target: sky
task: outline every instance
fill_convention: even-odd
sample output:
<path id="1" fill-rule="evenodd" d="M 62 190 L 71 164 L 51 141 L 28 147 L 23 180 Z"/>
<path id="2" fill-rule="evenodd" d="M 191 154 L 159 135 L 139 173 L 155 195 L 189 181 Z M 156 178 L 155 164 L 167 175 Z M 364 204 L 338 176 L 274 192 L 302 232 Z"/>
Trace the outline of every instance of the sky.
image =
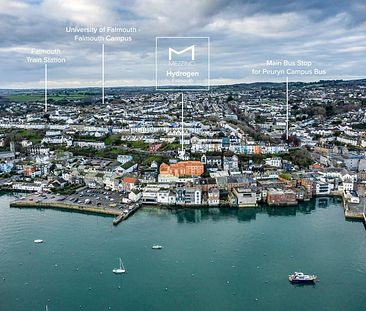
<path id="1" fill-rule="evenodd" d="M 267 60 L 312 61 L 312 68 L 324 69 L 327 75 L 289 76 L 290 81 L 311 81 L 333 79 L 355 79 L 366 78 L 366 0 L 360 0 L 156 0 L 0 0 L 0 88 L 42 88 L 44 83 L 44 64 L 28 64 L 26 57 L 31 55 L 31 49 L 60 49 L 66 60 L 66 64 L 48 64 L 48 84 L 50 88 L 101 86 L 101 42 L 75 42 L 72 34 L 66 32 L 65 27 L 100 27 L 104 26 L 121 27 L 135 27 L 138 31 L 131 42 L 105 43 L 105 87 L 120 86 L 155 86 L 155 36 L 209 36 L 211 44 L 211 85 L 264 81 L 277 82 L 284 81 L 285 76 L 263 75 L 252 75 L 252 68 L 263 69 Z"/>

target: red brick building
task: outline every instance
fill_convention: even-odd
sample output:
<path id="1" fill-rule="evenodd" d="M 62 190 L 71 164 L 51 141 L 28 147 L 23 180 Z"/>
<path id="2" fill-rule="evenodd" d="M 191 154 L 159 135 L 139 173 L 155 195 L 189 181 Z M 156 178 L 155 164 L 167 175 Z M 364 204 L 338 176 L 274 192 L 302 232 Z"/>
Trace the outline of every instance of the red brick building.
<path id="1" fill-rule="evenodd" d="M 172 175 L 177 177 L 190 176 L 200 176 L 204 171 L 204 165 L 199 161 L 182 161 L 177 163 L 169 165 L 170 164 L 162 163 L 160 166 L 160 174 L 165 175 Z"/>

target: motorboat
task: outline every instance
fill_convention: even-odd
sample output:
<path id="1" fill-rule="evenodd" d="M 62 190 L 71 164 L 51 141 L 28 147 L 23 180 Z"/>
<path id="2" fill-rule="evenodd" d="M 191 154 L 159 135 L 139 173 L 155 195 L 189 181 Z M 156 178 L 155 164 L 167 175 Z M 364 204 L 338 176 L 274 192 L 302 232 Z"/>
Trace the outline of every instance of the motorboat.
<path id="1" fill-rule="evenodd" d="M 153 245 L 152 248 L 153 249 L 159 250 L 163 248 L 161 245 Z"/>
<path id="2" fill-rule="evenodd" d="M 302 272 L 294 272 L 294 274 L 288 276 L 290 282 L 293 283 L 314 283 L 317 278 L 317 276 L 315 275 L 309 275 L 305 274 Z"/>
<path id="3" fill-rule="evenodd" d="M 119 262 L 120 264 L 119 268 L 115 268 L 111 271 L 113 271 L 113 273 L 118 274 L 125 273 L 126 271 L 121 258 L 119 258 Z"/>
<path id="4" fill-rule="evenodd" d="M 43 243 L 44 241 L 40 239 L 36 239 L 35 241 L 34 239 L 34 243 L 40 244 L 38 243 Z"/>

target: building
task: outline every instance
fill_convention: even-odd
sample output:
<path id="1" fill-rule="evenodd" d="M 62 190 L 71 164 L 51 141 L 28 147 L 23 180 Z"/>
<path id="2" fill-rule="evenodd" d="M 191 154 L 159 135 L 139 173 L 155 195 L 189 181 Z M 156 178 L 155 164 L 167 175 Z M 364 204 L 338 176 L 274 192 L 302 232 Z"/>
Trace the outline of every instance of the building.
<path id="1" fill-rule="evenodd" d="M 349 203 L 358 204 L 360 203 L 360 199 L 358 193 L 355 191 L 346 191 L 344 196 L 345 198 Z"/>
<path id="2" fill-rule="evenodd" d="M 185 204 L 188 205 L 201 205 L 202 203 L 202 191 L 197 187 L 185 187 Z"/>
<path id="3" fill-rule="evenodd" d="M 329 183 L 325 182 L 320 182 L 316 183 L 316 195 L 319 196 L 325 195 L 329 195 L 331 190 L 331 185 Z"/>
<path id="4" fill-rule="evenodd" d="M 11 161 L 15 160 L 15 153 L 13 152 L 0 152 L 0 161 Z"/>
<path id="5" fill-rule="evenodd" d="M 266 158 L 265 160 L 265 164 L 268 166 L 272 167 L 281 168 L 282 166 L 282 159 L 277 157 L 275 158 Z"/>
<path id="6" fill-rule="evenodd" d="M 235 155 L 231 156 L 224 156 L 223 159 L 223 170 L 226 171 L 235 172 L 239 171 L 239 160 L 237 156 Z"/>
<path id="7" fill-rule="evenodd" d="M 249 188 L 253 189 L 256 188 L 256 183 L 254 179 L 249 177 L 245 177 L 244 175 L 239 175 L 235 176 L 230 176 L 226 177 L 226 187 L 229 191 L 234 188 Z"/>
<path id="8" fill-rule="evenodd" d="M 343 180 L 343 187 L 344 191 L 353 191 L 354 189 L 354 182 L 352 178 L 348 178 L 348 177 Z"/>
<path id="9" fill-rule="evenodd" d="M 271 206 L 282 206 L 295 205 L 299 202 L 297 202 L 296 193 L 292 190 L 284 190 L 272 188 L 268 190 L 267 197 L 267 204 Z"/>
<path id="10" fill-rule="evenodd" d="M 130 155 L 118 155 L 117 157 L 117 161 L 123 165 L 124 164 L 128 162 L 133 161 L 133 157 Z"/>
<path id="11" fill-rule="evenodd" d="M 14 190 L 30 192 L 43 192 L 43 190 L 47 187 L 46 183 L 24 183 L 18 182 L 20 183 L 15 183 L 11 186 Z"/>
<path id="12" fill-rule="evenodd" d="M 74 141 L 73 144 L 74 146 L 84 148 L 104 149 L 106 147 L 104 142 L 100 142 L 84 141 Z"/>
<path id="13" fill-rule="evenodd" d="M 168 165 L 170 164 L 162 163 L 160 166 L 160 174 L 163 175 L 174 176 L 178 177 L 191 176 L 200 176 L 204 171 L 204 165 L 199 161 L 180 161 L 180 162 L 172 164 Z"/>
<path id="14" fill-rule="evenodd" d="M 213 156 L 204 154 L 203 156 L 202 154 L 201 161 L 202 163 L 210 167 L 214 167 L 215 166 L 219 168 L 222 166 L 222 157 L 220 156 Z"/>
<path id="15" fill-rule="evenodd" d="M 141 201 L 146 204 L 157 204 L 158 192 L 159 194 L 160 187 L 153 185 L 148 185 L 143 189 Z"/>
<path id="16" fill-rule="evenodd" d="M 169 194 L 170 194 L 170 190 L 168 189 L 160 189 L 157 193 L 157 202 L 158 204 L 167 205 L 170 203 Z"/>
<path id="17" fill-rule="evenodd" d="M 207 204 L 210 206 L 218 206 L 220 203 L 220 192 L 218 187 L 215 186 L 208 189 Z"/>
<path id="18" fill-rule="evenodd" d="M 150 144 L 149 147 L 149 151 L 150 153 L 154 153 L 156 152 L 160 149 L 161 145 L 160 143 L 152 143 L 154 144 Z"/>
<path id="19" fill-rule="evenodd" d="M 34 165 L 24 165 L 23 168 L 23 175 L 26 177 L 33 177 L 33 175 L 36 170 L 36 166 Z"/>
<path id="20" fill-rule="evenodd" d="M 119 187 L 119 180 L 117 177 L 110 173 L 106 174 L 105 175 L 103 181 L 105 189 L 113 191 L 117 191 Z"/>
<path id="21" fill-rule="evenodd" d="M 231 205 L 238 207 L 256 207 L 257 205 L 257 199 L 256 192 L 248 188 L 233 188 L 233 189 L 229 195 L 229 201 Z"/>
<path id="22" fill-rule="evenodd" d="M 129 192 L 135 188 L 138 182 L 138 180 L 134 177 L 125 176 L 122 180 L 121 183 L 122 189 L 127 192 Z"/>
<path id="23" fill-rule="evenodd" d="M 0 162 L 0 173 L 10 173 L 12 170 L 14 166 L 14 163 L 12 162 Z"/>
<path id="24" fill-rule="evenodd" d="M 140 200 L 142 196 L 142 192 L 135 189 L 133 190 L 129 193 L 128 197 L 131 201 L 136 202 Z"/>

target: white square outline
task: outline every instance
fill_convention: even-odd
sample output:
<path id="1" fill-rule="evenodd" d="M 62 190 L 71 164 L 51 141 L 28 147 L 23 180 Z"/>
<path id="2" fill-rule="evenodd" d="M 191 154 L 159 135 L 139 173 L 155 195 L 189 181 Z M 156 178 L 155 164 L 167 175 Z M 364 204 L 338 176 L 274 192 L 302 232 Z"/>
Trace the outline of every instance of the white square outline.
<path id="1" fill-rule="evenodd" d="M 157 36 L 159 37 L 155 37 L 155 90 L 158 91 L 209 91 L 211 86 L 210 81 L 210 37 L 185 37 L 179 36 L 175 37 L 171 36 Z M 170 39 L 175 39 L 173 38 L 181 39 L 205 39 L 207 40 L 208 48 L 207 63 L 208 61 L 207 78 L 207 87 L 205 88 L 198 88 L 190 89 L 184 88 L 185 89 L 168 88 L 170 89 L 164 88 L 159 88 L 158 85 L 158 69 L 157 71 L 158 64 L 157 49 L 157 45 L 158 39 L 165 39 L 163 38 Z"/>

